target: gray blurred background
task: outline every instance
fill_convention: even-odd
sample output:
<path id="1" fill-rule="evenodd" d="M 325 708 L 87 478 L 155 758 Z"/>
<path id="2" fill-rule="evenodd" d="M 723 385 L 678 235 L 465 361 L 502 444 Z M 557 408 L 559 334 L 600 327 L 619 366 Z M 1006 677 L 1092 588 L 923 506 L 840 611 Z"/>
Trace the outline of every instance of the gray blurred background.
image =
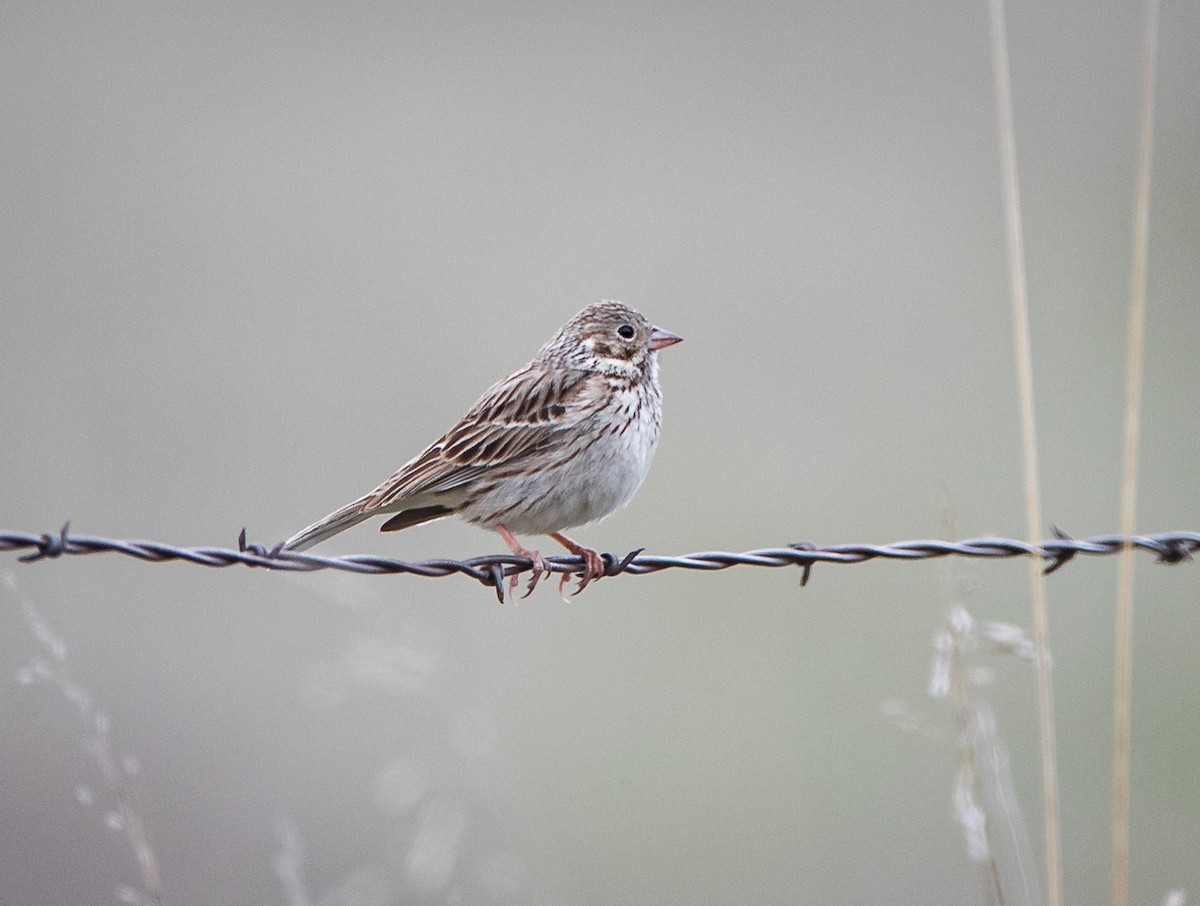
<path id="1" fill-rule="evenodd" d="M 1024 535 L 1019 439 L 985 4 L 46 3 L 4 3 L 0 44 L 0 382 L 0 528 L 149 538 L 193 546 L 275 542 L 371 487 L 457 419 L 487 386 L 522 363 L 576 310 L 599 297 L 624 299 L 687 341 L 661 355 L 667 417 L 656 465 L 632 506 L 576 536 L 604 550 L 659 553 L 935 537 L 947 509 L 957 536 Z M 172 904 L 739 903 L 981 902 L 952 809 L 954 725 L 948 705 L 926 698 L 932 640 L 954 598 L 978 618 L 1030 623 L 1024 562 L 888 563 L 818 569 L 802 592 L 797 571 L 744 569 L 604 580 L 564 605 L 549 583 L 515 607 L 466 579 L 282 575 L 89 557 L 27 565 L 0 559 L 0 903 L 103 903 L 144 890 L 115 810 L 119 795 L 82 742 L 101 711 L 126 794 L 137 802 Z M 1118 530 L 1121 410 L 1143 20 L 1140 5 L 1075 2 L 1009 7 L 1011 61 L 1028 259 L 1045 518 L 1080 536 Z M 1200 262 L 1200 6 L 1168 3 L 1162 11 L 1139 531 L 1200 530 L 1197 411 Z M 1137 560 L 1132 895 L 1145 903 L 1178 886 L 1200 896 L 1199 572 Z M 1050 580 L 1067 896 L 1074 903 L 1104 901 L 1109 882 L 1109 757 L 1114 559 L 1077 560 Z M 1041 806 L 1034 682 L 1027 661 L 981 656 L 1018 798 L 1040 852 Z M 316 552 L 463 557 L 503 550 L 499 538 L 454 521 L 383 536 L 364 524 Z M 34 636 L 25 600 L 66 647 L 64 662 Z M 55 683 L 64 669 L 90 697 L 80 708 Z M 305 850 L 290 891 L 275 872 Z"/>

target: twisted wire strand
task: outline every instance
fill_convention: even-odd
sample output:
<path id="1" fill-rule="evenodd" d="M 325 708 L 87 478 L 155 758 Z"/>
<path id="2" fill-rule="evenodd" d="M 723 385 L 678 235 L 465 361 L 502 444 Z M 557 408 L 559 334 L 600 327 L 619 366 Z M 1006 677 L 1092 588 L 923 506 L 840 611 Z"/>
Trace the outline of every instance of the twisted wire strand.
<path id="1" fill-rule="evenodd" d="M 794 566 L 802 569 L 801 584 L 806 584 L 815 563 L 855 564 L 877 559 L 913 561 L 950 556 L 985 558 L 1039 557 L 1046 562 L 1045 573 L 1054 572 L 1080 554 L 1098 556 L 1116 554 L 1126 547 L 1155 553 L 1158 562 L 1170 564 L 1192 559 L 1200 544 L 1199 532 L 1177 532 L 1132 536 L 1112 534 L 1076 540 L 1055 527 L 1055 538 L 1033 544 L 1011 539 L 987 537 L 958 541 L 914 540 L 883 544 L 846 544 L 819 547 L 805 542 L 738 553 L 709 551 L 676 556 L 647 555 L 639 548 L 622 557 L 604 552 L 605 576 L 647 574 L 671 568 L 713 571 L 737 566 L 780 567 Z M 249 566 L 281 571 L 304 572 L 329 569 L 365 574 L 412 574 L 434 579 L 460 573 L 494 589 L 503 602 L 505 579 L 533 569 L 530 559 L 511 554 L 486 555 L 462 560 L 444 558 L 408 561 L 369 555 L 326 557 L 247 543 L 245 529 L 239 536 L 237 549 L 213 547 L 180 547 L 157 541 L 104 538 L 70 533 L 69 522 L 59 532 L 39 534 L 0 531 L 0 551 L 30 551 L 17 558 L 24 563 L 70 555 L 117 553 L 147 562 L 182 561 L 207 567 Z M 544 558 L 552 573 L 575 573 L 583 569 L 583 558 L 574 554 Z"/>

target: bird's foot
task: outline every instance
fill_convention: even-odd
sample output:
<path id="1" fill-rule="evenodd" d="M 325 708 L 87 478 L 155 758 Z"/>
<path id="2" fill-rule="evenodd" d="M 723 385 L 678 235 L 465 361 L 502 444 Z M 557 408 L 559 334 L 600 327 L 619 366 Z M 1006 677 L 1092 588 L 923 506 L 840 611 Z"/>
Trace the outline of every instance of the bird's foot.
<path id="1" fill-rule="evenodd" d="M 522 598 L 528 597 L 533 591 L 544 574 L 551 572 L 550 566 L 539 552 L 528 549 L 522 546 L 512 534 L 502 525 L 497 525 L 496 529 L 502 536 L 512 552 L 517 556 L 526 558 L 531 561 L 531 576 Z M 509 593 L 515 592 L 519 581 L 519 574 L 514 573 L 510 578 Z"/>
<path id="2" fill-rule="evenodd" d="M 571 595 L 578 595 L 592 580 L 602 577 L 605 573 L 605 563 L 601 554 L 595 550 L 581 545 L 560 533 L 551 533 L 550 537 L 557 541 L 572 553 L 583 558 L 584 564 L 579 585 Z M 563 574 L 560 579 L 559 590 L 560 595 L 573 574 L 568 572 Z"/>
<path id="3" fill-rule="evenodd" d="M 532 561 L 531 575 L 522 598 L 528 597 L 534 590 L 543 575 L 552 571 L 549 565 L 539 552 L 524 549 L 514 552 L 521 556 L 527 557 Z M 518 578 L 515 574 L 511 579 L 510 591 L 514 591 L 518 582 Z"/>
<path id="4" fill-rule="evenodd" d="M 549 535 L 574 555 L 582 557 L 584 562 L 579 584 L 571 595 L 577 595 L 592 581 L 605 575 L 605 562 L 602 555 L 595 550 L 581 545 L 562 534 L 556 532 Z M 530 559 L 532 574 L 522 598 L 527 597 L 532 593 L 543 575 L 553 571 L 541 553 L 524 548 L 506 527 L 497 524 L 496 528 L 515 555 Z M 559 585 L 560 596 L 574 572 L 567 571 L 562 574 Z M 518 575 L 514 574 L 510 579 L 509 592 L 515 592 L 518 582 Z"/>

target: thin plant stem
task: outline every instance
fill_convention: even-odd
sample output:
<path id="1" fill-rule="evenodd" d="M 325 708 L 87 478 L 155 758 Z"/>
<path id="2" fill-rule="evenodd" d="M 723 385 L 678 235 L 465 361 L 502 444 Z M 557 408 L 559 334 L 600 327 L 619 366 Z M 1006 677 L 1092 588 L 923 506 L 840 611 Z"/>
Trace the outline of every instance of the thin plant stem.
<path id="1" fill-rule="evenodd" d="M 1042 519 L 1039 487 L 1030 331 L 1011 95 L 1003 0 L 990 0 L 990 21 L 1006 221 L 1006 233 L 1012 302 L 1014 341 L 1020 405 L 1028 538 L 1037 539 Z M 1048 906 L 1062 906 L 1061 842 L 1057 777 L 1054 708 L 1048 641 L 1048 625 L 1044 577 L 1039 563 L 1031 559 L 1030 569 L 1041 741 L 1047 895 Z"/>
<path id="2" fill-rule="evenodd" d="M 1148 0 L 1145 38 L 1138 177 L 1135 197 L 1124 421 L 1121 526 L 1123 535 L 1132 535 L 1135 524 L 1139 444 L 1142 395 L 1150 197 L 1156 56 L 1159 6 L 1158 0 Z M 1128 895 L 1132 688 L 1132 641 L 1134 560 L 1132 548 L 1127 545 L 1119 555 L 1114 655 L 1113 760 L 1113 843 L 1113 906 L 1126 906 Z"/>

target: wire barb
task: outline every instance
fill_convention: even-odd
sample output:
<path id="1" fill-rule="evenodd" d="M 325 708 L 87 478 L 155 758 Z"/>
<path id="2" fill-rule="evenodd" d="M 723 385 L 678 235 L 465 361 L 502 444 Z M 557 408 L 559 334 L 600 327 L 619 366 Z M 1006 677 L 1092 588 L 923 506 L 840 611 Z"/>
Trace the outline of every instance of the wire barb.
<path id="1" fill-rule="evenodd" d="M 712 571 L 738 566 L 800 567 L 802 587 L 806 585 L 816 563 L 849 565 L 879 559 L 912 561 L 952 556 L 983 558 L 1039 557 L 1046 562 L 1045 574 L 1053 573 L 1081 554 L 1096 556 L 1116 554 L 1127 547 L 1149 551 L 1164 565 L 1192 560 L 1200 545 L 1200 532 L 1177 532 L 1135 536 L 1105 535 L 1078 540 L 1054 526 L 1054 538 L 1034 544 L 1005 538 L 984 537 L 953 542 L 934 540 L 911 540 L 882 545 L 850 544 L 819 547 L 807 542 L 793 542 L 785 547 L 754 550 L 741 553 L 711 551 L 675 556 L 646 555 L 641 547 L 623 556 L 604 552 L 604 576 L 641 575 L 671 568 Z M 17 558 L 24 563 L 70 555 L 117 553 L 147 562 L 181 561 L 208 567 L 248 566 L 280 571 L 305 572 L 329 569 L 366 574 L 411 574 L 434 579 L 459 573 L 494 589 L 503 603 L 505 579 L 533 569 L 532 560 L 511 554 L 485 555 L 464 560 L 432 559 L 411 562 L 369 555 L 320 556 L 249 543 L 244 528 L 239 535 L 237 549 L 174 546 L 163 542 L 113 539 L 71 534 L 69 521 L 55 535 L 0 531 L 0 551 L 31 551 Z M 579 573 L 586 565 L 578 554 L 545 558 L 552 573 Z"/>
<path id="2" fill-rule="evenodd" d="M 68 520 L 63 526 L 58 535 L 43 534 L 35 552 L 17 558 L 21 562 L 32 562 L 45 558 L 57 558 L 67 551 L 67 539 L 70 523 Z"/>

